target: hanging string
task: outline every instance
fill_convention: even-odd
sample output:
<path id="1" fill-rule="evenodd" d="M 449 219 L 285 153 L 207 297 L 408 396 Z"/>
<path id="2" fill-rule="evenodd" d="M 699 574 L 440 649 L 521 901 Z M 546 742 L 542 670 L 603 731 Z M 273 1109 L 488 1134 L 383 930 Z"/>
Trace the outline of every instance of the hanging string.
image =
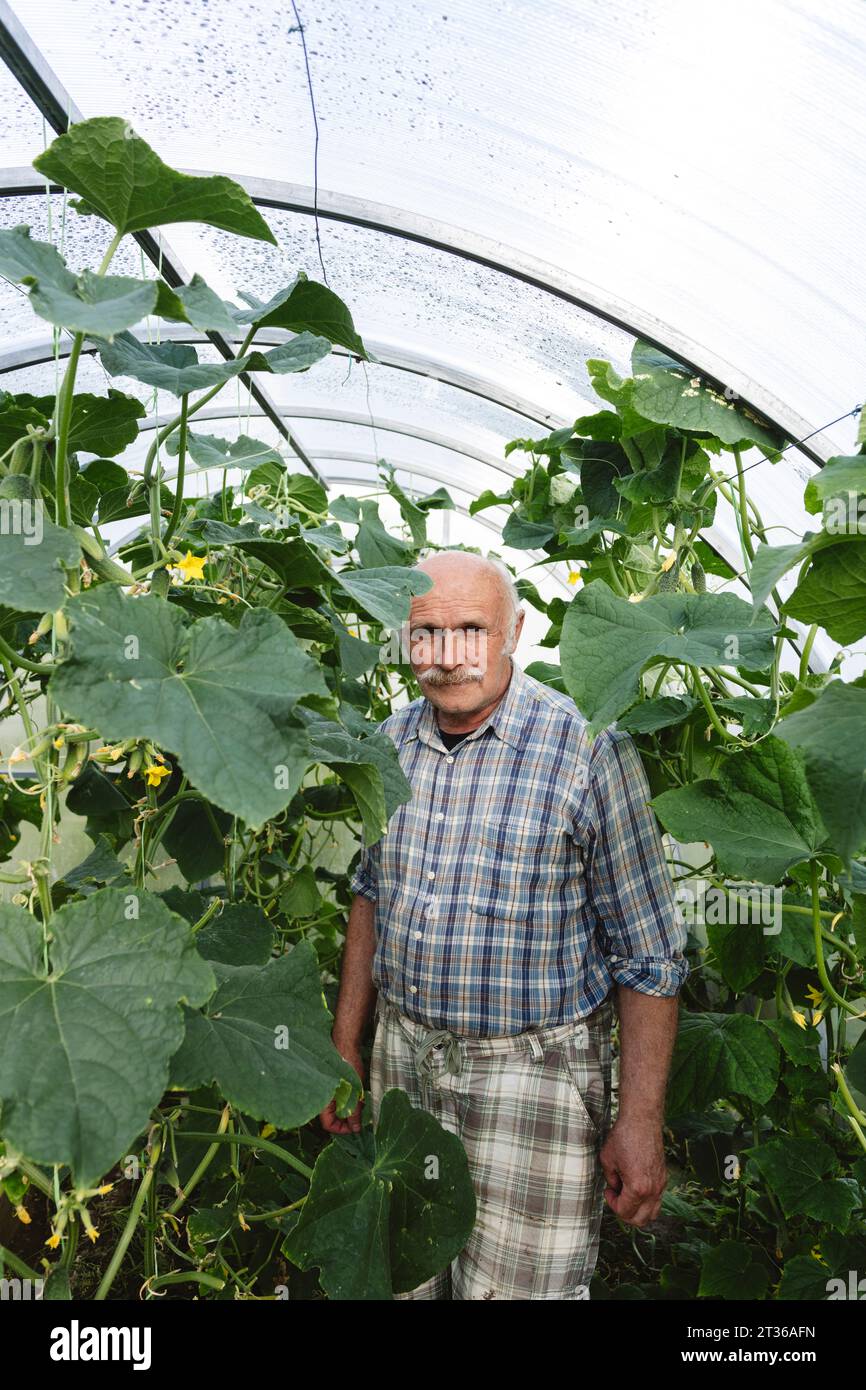
<path id="1" fill-rule="evenodd" d="M 314 133 L 313 166 L 313 210 L 316 244 L 324 282 L 328 287 L 329 283 L 322 248 L 318 207 L 319 189 L 318 157 L 319 151 L 319 125 L 311 70 L 305 36 L 305 31 L 295 0 L 291 0 L 292 7 L 298 32 L 301 40 Z M 379 459 L 379 447 L 374 415 L 372 410 L 370 381 L 366 361 L 358 358 L 364 375 L 366 407 L 372 434 L 375 456 Z M 352 363 L 355 359 L 350 356 L 346 380 L 350 379 Z"/>
<path id="2" fill-rule="evenodd" d="M 798 440 L 793 440 L 776 452 L 780 455 L 786 453 L 789 449 L 798 447 L 817 435 L 849 418 L 856 417 L 863 408 L 863 404 L 858 404 L 848 411 L 807 434 Z M 742 474 L 761 464 L 775 461 L 763 456 L 754 462 L 740 469 Z M 736 481 L 738 476 L 736 472 L 725 477 L 720 481 Z"/>
<path id="3" fill-rule="evenodd" d="M 300 37 L 302 47 L 314 132 L 313 171 L 313 210 L 316 242 L 324 283 L 328 286 L 328 279 L 322 249 L 318 208 L 318 171 L 319 129 L 318 118 L 304 27 L 299 14 L 295 0 L 290 0 L 296 23 L 296 30 Z"/>

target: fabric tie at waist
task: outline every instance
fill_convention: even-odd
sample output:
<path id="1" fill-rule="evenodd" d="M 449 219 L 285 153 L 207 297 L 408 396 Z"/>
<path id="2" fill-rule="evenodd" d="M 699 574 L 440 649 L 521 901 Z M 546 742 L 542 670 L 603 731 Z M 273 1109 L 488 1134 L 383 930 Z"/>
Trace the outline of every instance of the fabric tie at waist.
<path id="1" fill-rule="evenodd" d="M 416 1048 L 415 1055 L 418 1072 L 427 1078 L 432 1078 L 432 1051 L 439 1046 L 444 1047 L 444 1070 L 453 1075 L 459 1074 L 462 1068 L 463 1060 L 459 1038 L 453 1033 L 444 1029 L 436 1029 L 427 1033 Z"/>

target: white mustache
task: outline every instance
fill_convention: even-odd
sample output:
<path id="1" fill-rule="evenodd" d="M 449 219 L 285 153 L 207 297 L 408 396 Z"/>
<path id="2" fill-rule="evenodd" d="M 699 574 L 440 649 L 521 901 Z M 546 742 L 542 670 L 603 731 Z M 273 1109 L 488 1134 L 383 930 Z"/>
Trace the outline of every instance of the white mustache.
<path id="1" fill-rule="evenodd" d="M 419 681 L 435 687 L 466 684 L 483 680 L 484 672 L 473 668 L 457 668 L 453 670 L 447 670 L 436 666 L 430 668 L 418 677 Z"/>

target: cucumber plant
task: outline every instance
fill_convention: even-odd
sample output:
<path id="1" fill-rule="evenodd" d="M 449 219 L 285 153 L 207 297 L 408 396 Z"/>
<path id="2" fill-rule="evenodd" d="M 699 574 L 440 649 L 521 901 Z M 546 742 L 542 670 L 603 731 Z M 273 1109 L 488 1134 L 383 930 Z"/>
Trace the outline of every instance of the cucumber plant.
<path id="1" fill-rule="evenodd" d="M 571 695 L 595 731 L 614 723 L 634 737 L 643 755 L 655 813 L 669 835 L 670 867 L 688 924 L 690 961 L 668 1094 L 667 1127 L 678 1180 L 665 1197 L 666 1236 L 637 1237 L 651 1247 L 636 1260 L 621 1240 L 603 1247 L 597 1291 L 609 1297 L 826 1298 L 855 1270 L 866 1271 L 866 855 L 866 676 L 842 677 L 843 660 L 866 635 L 866 436 L 862 425 L 853 454 L 832 459 L 805 485 L 804 505 L 817 527 L 790 543 L 775 545 L 748 489 L 751 467 L 776 468 L 788 443 L 756 415 L 645 342 L 636 342 L 628 379 L 597 359 L 587 366 L 604 408 L 541 440 L 514 440 L 509 449 L 526 453 L 529 467 L 504 495 L 482 494 L 471 510 L 505 502 L 511 510 L 502 535 L 512 547 L 544 550 L 547 564 L 568 564 L 575 597 L 544 602 L 534 587 L 522 581 L 523 596 L 550 619 L 543 642 L 555 659 L 528 666 L 529 672 Z M 724 557 L 705 538 L 722 499 L 737 523 L 737 550 Z M 837 649 L 824 671 L 812 671 L 810 657 L 819 633 Z"/>
<path id="2" fill-rule="evenodd" d="M 224 301 L 197 275 L 186 286 L 110 273 L 123 238 L 177 221 L 196 221 L 270 244 L 275 237 L 244 191 L 227 177 L 191 177 L 169 168 L 123 119 L 99 118 L 75 125 L 33 161 L 40 174 L 74 194 L 76 214 L 104 223 L 106 250 L 97 268 L 74 274 L 57 249 L 22 225 L 0 232 L 0 273 L 24 289 L 36 316 L 71 340 L 56 396 L 0 395 L 0 657 L 5 675 L 0 714 L 24 727 L 0 787 L 0 840 L 8 900 L 0 909 L 0 1205 L 15 1218 L 0 1257 L 14 1272 L 46 1279 L 46 1295 L 98 1299 L 141 1288 L 144 1296 L 278 1298 L 298 1289 L 338 1298 L 388 1298 L 443 1269 L 466 1241 L 474 1220 L 474 1195 L 461 1143 L 395 1090 L 384 1097 L 378 1127 L 328 1143 L 312 1120 L 334 1098 L 341 1116 L 356 1108 L 361 1081 L 332 1045 L 325 988 L 332 998 L 348 893 L 344 863 L 323 867 L 338 824 L 376 840 L 409 790 L 391 741 L 374 730 L 404 680 L 382 663 L 375 633 L 399 626 L 430 579 L 410 569 L 430 506 L 451 504 L 445 493 L 416 506 L 382 473 L 413 522 L 413 546 L 388 537 L 373 501 L 341 503 L 359 531 L 349 544 L 317 479 L 290 471 L 280 450 L 244 434 L 230 441 L 196 430 L 196 413 L 241 374 L 308 372 L 338 344 L 360 360 L 367 356 L 346 304 L 303 272 L 265 303 L 249 292 L 243 306 Z M 194 347 L 131 331 L 155 318 L 242 343 L 235 357 L 202 361 Z M 58 876 L 52 863 L 70 815 L 83 816 L 94 849 L 80 865 Z M 81 353 L 93 350 L 107 373 L 141 385 L 97 396 L 75 390 Z M 172 393 L 178 408 L 151 436 L 142 436 L 147 388 Z M 138 529 L 110 556 L 103 534 L 110 522 L 132 518 Z M 38 852 L 16 859 L 22 822 L 38 830 Z M 216 468 L 223 484 L 210 496 L 190 488 L 196 475 Z M 286 329 L 286 341 L 265 350 L 255 346 L 260 329 Z M 118 460 L 149 437 L 140 474 Z M 167 888 L 159 868 L 167 855 L 184 881 Z"/>

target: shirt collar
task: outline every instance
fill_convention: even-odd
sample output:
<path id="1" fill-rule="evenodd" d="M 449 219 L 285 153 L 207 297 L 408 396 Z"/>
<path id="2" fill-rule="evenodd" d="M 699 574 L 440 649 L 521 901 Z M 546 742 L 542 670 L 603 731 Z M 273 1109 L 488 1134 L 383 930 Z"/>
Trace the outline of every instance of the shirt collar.
<path id="1" fill-rule="evenodd" d="M 482 736 L 488 728 L 492 728 L 497 737 L 515 747 L 520 746 L 528 719 L 530 706 L 528 678 L 512 658 L 512 674 L 505 694 L 486 720 L 466 737 L 468 741 Z M 407 742 L 416 737 L 421 741 L 438 749 L 444 750 L 445 745 L 441 741 L 435 707 L 425 696 L 419 704 L 417 713 L 408 724 L 400 743 Z"/>

